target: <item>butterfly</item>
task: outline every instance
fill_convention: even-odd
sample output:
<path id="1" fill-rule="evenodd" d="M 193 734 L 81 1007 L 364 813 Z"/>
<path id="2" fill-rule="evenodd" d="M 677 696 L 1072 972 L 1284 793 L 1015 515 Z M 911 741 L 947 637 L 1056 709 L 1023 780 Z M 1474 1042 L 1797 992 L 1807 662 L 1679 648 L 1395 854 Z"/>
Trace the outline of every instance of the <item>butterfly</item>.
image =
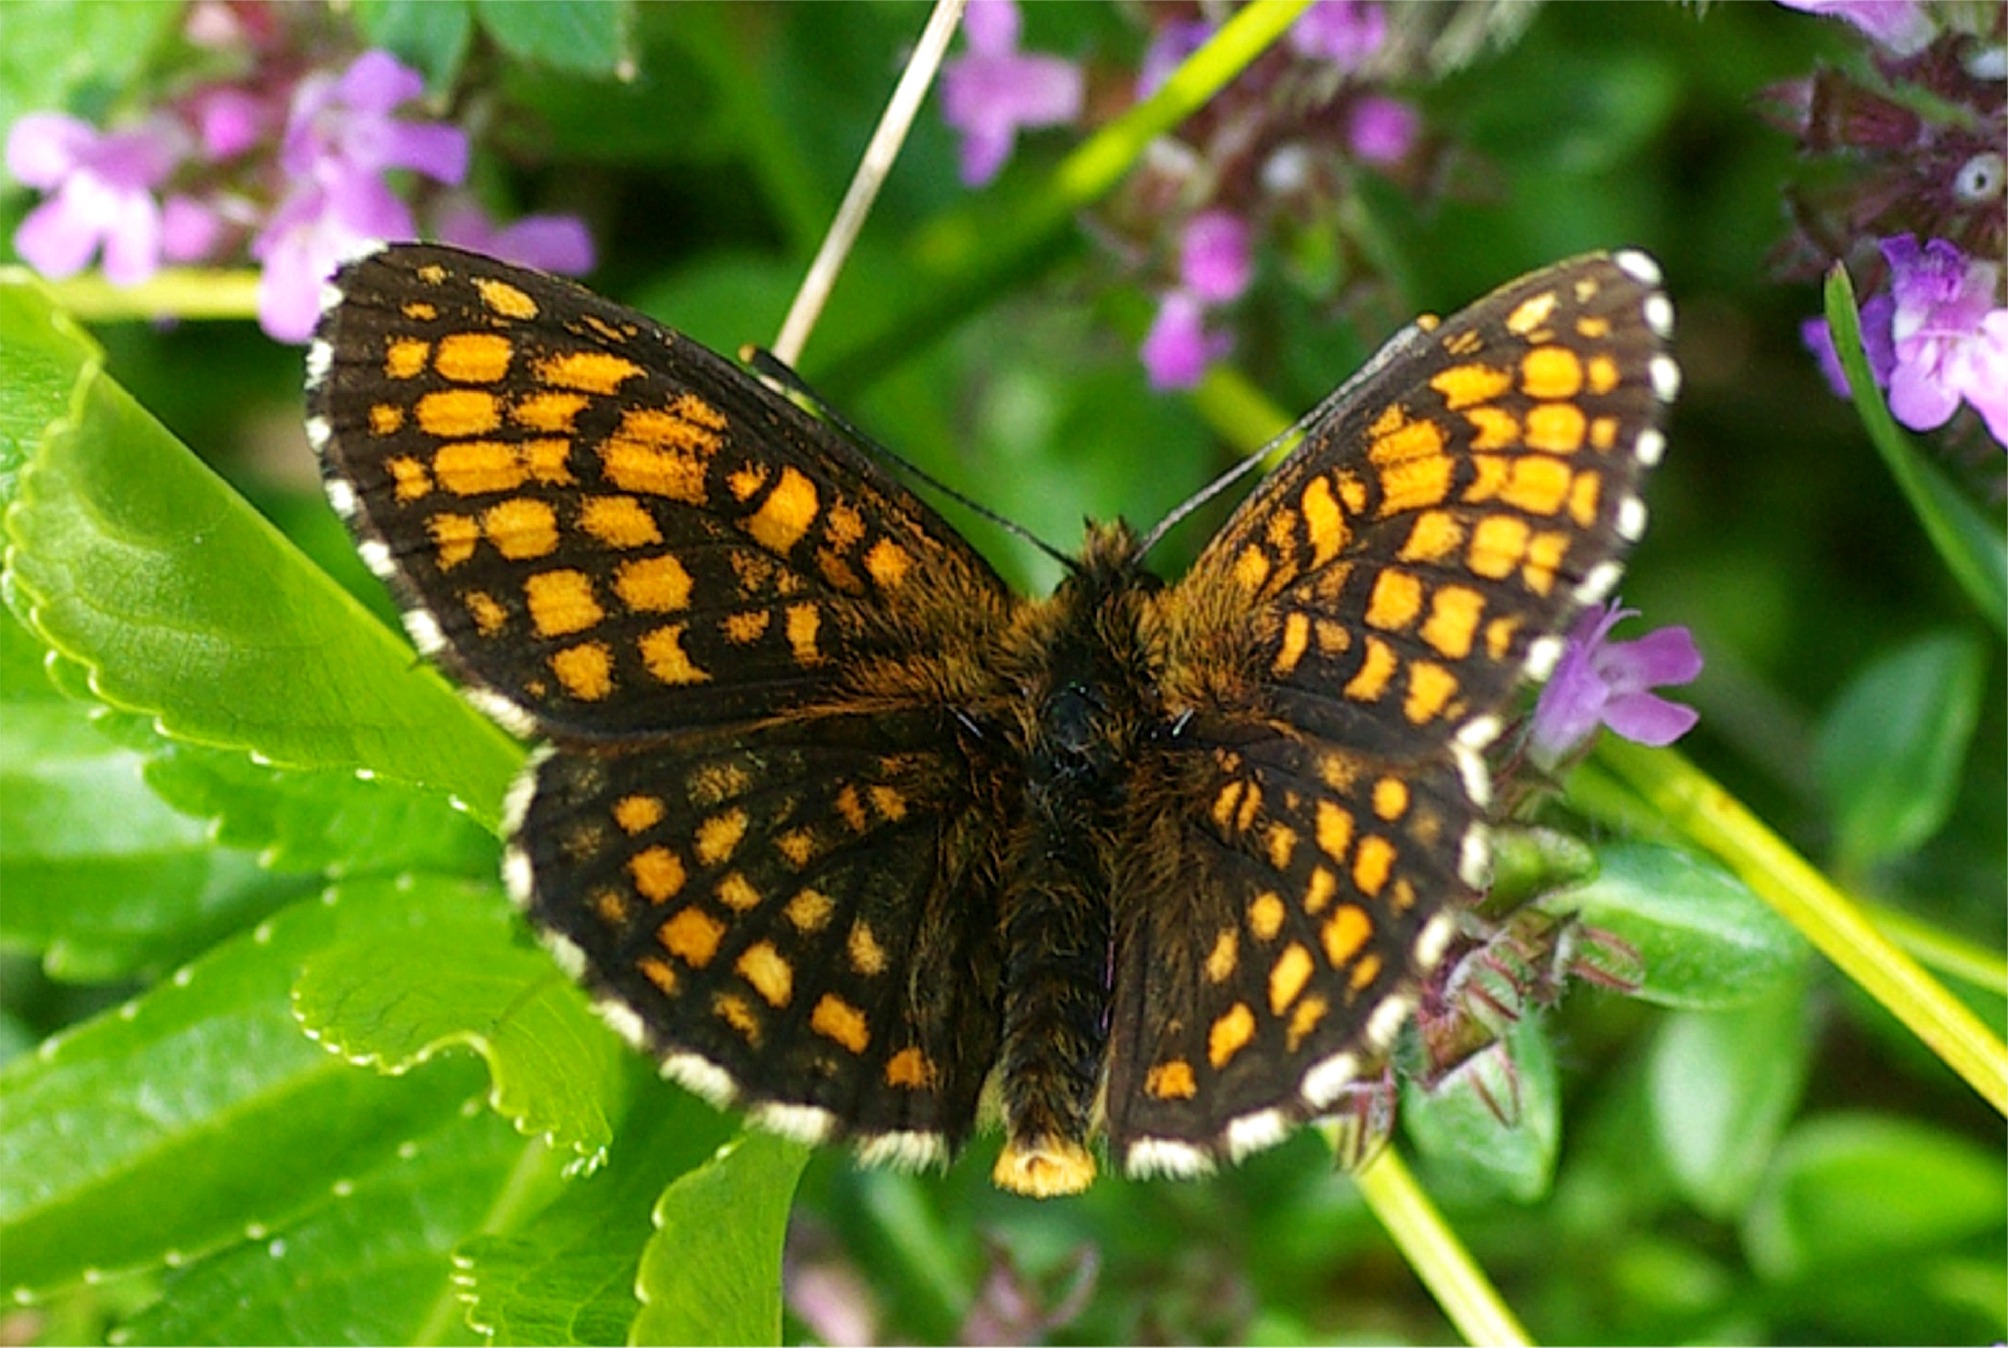
<path id="1" fill-rule="evenodd" d="M 1194 1175 L 1278 1142 L 1381 1062 L 1489 869 L 1485 746 L 1501 732 L 1519 684 L 1553 668 L 1572 613 L 1609 593 L 1646 519 L 1638 488 L 1666 445 L 1662 424 L 1679 381 L 1658 267 L 1638 251 L 1587 255 L 1515 280 L 1450 318 L 1412 324 L 1299 424 L 1300 443 L 1253 489 L 1181 578 L 1165 584 L 1144 568 L 1145 541 L 1123 523 L 1096 525 L 1050 597 L 1022 598 L 878 457 L 717 353 L 572 283 L 440 245 L 386 247 L 341 269 L 308 355 L 309 427 L 331 503 L 400 604 L 411 638 L 503 726 L 540 744 L 510 798 L 505 872 L 511 894 L 611 1024 L 685 1086 L 763 1127 L 815 1143 L 848 1140 L 866 1162 L 944 1163 L 993 1110 L 1005 1135 L 993 1178 L 1023 1195 L 1072 1194 L 1096 1176 L 1098 1142 L 1128 1174 Z"/>

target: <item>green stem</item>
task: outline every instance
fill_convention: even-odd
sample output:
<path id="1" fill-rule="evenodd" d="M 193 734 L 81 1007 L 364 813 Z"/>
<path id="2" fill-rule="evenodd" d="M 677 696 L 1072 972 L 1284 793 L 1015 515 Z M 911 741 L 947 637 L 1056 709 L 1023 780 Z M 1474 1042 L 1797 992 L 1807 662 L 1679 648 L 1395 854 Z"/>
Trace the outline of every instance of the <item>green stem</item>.
<path id="1" fill-rule="evenodd" d="M 87 322 L 151 320 L 161 318 L 242 320 L 257 315 L 259 274 L 255 269 L 169 268 L 134 286 L 114 286 L 99 272 L 84 273 L 68 279 L 44 283 L 60 305 L 76 319 Z"/>
<path id="2" fill-rule="evenodd" d="M 1868 917 L 1731 795 L 1674 751 L 1646 749 L 1608 736 L 1598 746 L 1597 759 L 1689 839 L 1724 862 L 1866 992 L 1880 1002 L 1999 1112 L 2008 1115 L 2008 1049 L 1960 1002 L 1875 926 Z"/>
<path id="3" fill-rule="evenodd" d="M 1493 1345 L 1526 1345 L 1532 1340 L 1413 1177 L 1391 1144 L 1354 1176 L 1364 1200 L 1467 1343 Z"/>

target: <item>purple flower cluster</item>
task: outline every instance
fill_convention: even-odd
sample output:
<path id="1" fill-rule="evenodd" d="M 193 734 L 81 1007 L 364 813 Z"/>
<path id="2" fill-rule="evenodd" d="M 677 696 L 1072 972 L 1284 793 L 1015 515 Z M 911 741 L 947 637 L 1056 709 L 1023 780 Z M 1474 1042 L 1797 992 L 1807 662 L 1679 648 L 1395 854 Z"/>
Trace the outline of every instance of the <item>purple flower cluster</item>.
<path id="1" fill-rule="evenodd" d="M 13 242 L 22 259 L 52 279 L 74 275 L 100 255 L 106 278 L 121 286 L 143 283 L 164 263 L 221 262 L 240 252 L 261 264 L 259 321 L 279 341 L 305 341 L 317 317 L 319 286 L 342 261 L 380 242 L 417 238 L 419 223 L 395 184 L 407 178 L 452 188 L 466 177 L 470 146 L 463 130 L 402 113 L 423 95 L 423 78 L 385 52 L 369 50 L 342 68 L 199 88 L 135 126 L 106 132 L 62 113 L 36 113 L 19 118 L 7 133 L 5 155 L 10 174 L 47 195 L 22 221 Z M 437 198 L 433 232 L 443 239 L 551 270 L 581 272 L 593 265 L 592 243 L 582 223 L 566 216 L 532 217 L 499 229 L 464 195 Z M 230 41 L 240 35 L 190 32 L 193 41 Z"/>
<path id="2" fill-rule="evenodd" d="M 1366 0 L 1321 0 L 1303 15 L 1279 44 L 1157 146 L 1113 208 L 1113 237 L 1133 239 L 1142 255 L 1167 259 L 1157 280 L 1158 310 L 1139 351 L 1149 380 L 1160 389 L 1191 387 L 1232 348 L 1232 336 L 1214 319 L 1243 295 L 1254 276 L 1254 246 L 1264 232 L 1328 220 L 1353 164 L 1394 172 L 1411 159 L 1420 138 L 1420 117 L 1412 105 L 1370 88 L 1365 73 L 1387 45 L 1389 18 L 1383 5 Z M 1088 102 L 1083 70 L 1059 57 L 1020 50 L 1021 20 L 1014 0 L 973 0 L 965 23 L 967 46 L 944 70 L 944 118 L 960 134 L 962 179 L 973 186 L 999 173 L 1022 129 L 1073 122 Z M 1150 98 L 1179 65 L 1211 37 L 1218 25 L 1185 9 L 1146 9 L 1154 30 L 1127 98 Z M 1094 104 L 1120 107 L 1118 94 Z"/>
<path id="3" fill-rule="evenodd" d="M 1568 637 L 1562 658 L 1540 694 L 1531 724 L 1528 747 L 1533 762 L 1551 769 L 1588 741 L 1601 724 L 1626 739 L 1654 747 L 1666 746 L 1687 733 L 1699 720 L 1695 710 L 1667 700 L 1650 691 L 1654 686 L 1686 684 L 1699 675 L 1704 661 L 1686 627 L 1659 628 L 1634 641 L 1612 642 L 1608 635 L 1619 622 L 1638 613 L 1614 602 L 1585 611 Z"/>
<path id="4" fill-rule="evenodd" d="M 1963 401 L 1979 414 L 1993 439 L 2008 447 L 2008 308 L 2002 305 L 2002 269 L 1999 263 L 1968 258 L 1951 242 L 1936 238 L 1921 247 L 1912 235 L 1883 240 L 1879 248 L 1888 266 L 1890 290 L 1867 299 L 1861 310 L 1864 350 L 1877 385 L 1887 390 L 1892 416 L 1914 430 L 1929 431 L 1947 424 Z M 1849 394 L 1826 320 L 1814 317 L 1803 324 L 1802 335 L 1838 396 Z"/>

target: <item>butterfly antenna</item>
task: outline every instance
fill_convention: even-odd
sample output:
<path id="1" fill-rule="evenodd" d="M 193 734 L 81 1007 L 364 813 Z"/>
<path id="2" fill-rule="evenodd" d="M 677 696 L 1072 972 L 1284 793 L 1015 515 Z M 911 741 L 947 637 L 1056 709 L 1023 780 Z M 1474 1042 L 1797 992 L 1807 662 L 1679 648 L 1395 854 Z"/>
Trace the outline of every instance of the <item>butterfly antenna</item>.
<path id="1" fill-rule="evenodd" d="M 895 466 L 900 471 L 1038 549 L 1071 573 L 1080 569 L 1074 557 L 1052 546 L 1020 524 L 979 503 L 868 436 L 831 407 L 799 374 L 768 350 L 751 346 L 742 348 L 739 355 L 752 371 L 776 385 L 799 404 L 865 451 Z"/>
<path id="2" fill-rule="evenodd" d="M 1291 447 L 1303 438 L 1305 422 L 1299 421 L 1222 473 L 1163 517 L 1139 542 L 1136 555 L 1140 559 L 1174 528 L 1195 512 L 1269 462 L 1282 448 Z"/>

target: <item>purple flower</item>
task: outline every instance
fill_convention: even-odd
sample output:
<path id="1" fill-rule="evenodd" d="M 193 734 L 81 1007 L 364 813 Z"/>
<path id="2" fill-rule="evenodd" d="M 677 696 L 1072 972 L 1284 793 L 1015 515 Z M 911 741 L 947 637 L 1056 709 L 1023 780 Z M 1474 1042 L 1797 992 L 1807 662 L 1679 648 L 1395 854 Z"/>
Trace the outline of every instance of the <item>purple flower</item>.
<path id="1" fill-rule="evenodd" d="M 1198 384 L 1208 364 L 1230 350 L 1230 340 L 1223 334 L 1208 333 L 1204 324 L 1204 309 L 1200 299 L 1185 289 L 1173 289 L 1164 295 L 1154 321 L 1142 344 L 1140 355 L 1152 387 L 1159 390 L 1190 388 Z"/>
<path id="2" fill-rule="evenodd" d="M 262 264 L 259 293 L 259 323 L 267 334 L 280 341 L 303 342 L 311 335 L 319 314 L 321 285 L 344 260 L 361 255 L 380 242 L 416 238 L 416 231 L 408 208 L 375 179 L 350 181 L 343 192 L 313 183 L 297 189 L 278 207 L 251 244 L 251 256 Z"/>
<path id="3" fill-rule="evenodd" d="M 434 216 L 435 232 L 442 241 L 523 266 L 577 276 L 591 271 L 595 263 L 595 248 L 584 222 L 575 217 L 555 214 L 527 216 L 498 228 L 476 204 L 463 198 L 450 202 Z"/>
<path id="4" fill-rule="evenodd" d="M 1385 40 L 1387 25 L 1385 9 L 1378 3 L 1359 3 L 1355 0 L 1319 0 L 1288 30 L 1287 39 L 1293 50 L 1305 57 L 1329 61 L 1346 73 L 1357 70 L 1380 49 Z"/>
<path id="5" fill-rule="evenodd" d="M 1406 158 L 1416 140 L 1420 125 L 1420 115 L 1412 105 L 1402 100 L 1380 95 L 1369 95 L 1359 98 L 1352 108 L 1347 129 L 1347 141 L 1354 155 L 1365 162 L 1383 165 L 1395 164 Z"/>
<path id="6" fill-rule="evenodd" d="M 1873 41 L 1900 56 L 1912 55 L 1926 47 L 1935 35 L 1935 23 L 1916 0 L 1777 0 L 1781 5 L 1796 10 L 1839 18 L 1851 24 Z"/>
<path id="7" fill-rule="evenodd" d="M 1949 241 L 1934 238 L 1921 249 L 1912 235 L 1887 239 L 1880 246 L 1890 266 L 1894 310 L 1889 329 L 1895 357 L 1888 385 L 1892 416 L 1914 430 L 1932 430 L 1946 423 L 1963 400 L 1975 406 L 1995 440 L 2008 445 L 2008 311 L 1996 304 L 2001 268 L 1994 261 L 1969 260 Z"/>
<path id="8" fill-rule="evenodd" d="M 1180 270 L 1184 288 L 1205 303 L 1218 304 L 1236 299 L 1246 288 L 1253 274 L 1248 225 L 1224 209 L 1199 213 L 1187 223 L 1182 239 Z"/>
<path id="9" fill-rule="evenodd" d="M 1859 314 L 1862 343 L 1872 376 L 1878 387 L 1887 388 L 1896 361 L 1891 338 L 1891 322 L 1895 306 L 1894 298 L 1886 294 L 1876 294 L 1863 303 Z M 1802 321 L 1800 332 L 1802 342 L 1815 357 L 1823 374 L 1836 396 L 1846 399 L 1852 396 L 1825 317 L 1813 317 Z"/>
<path id="10" fill-rule="evenodd" d="M 1011 154 L 1019 128 L 1064 124 L 1080 115 L 1086 87 L 1082 70 L 1058 56 L 1021 54 L 1018 47 L 1022 19 L 1013 0 L 971 0 L 964 18 L 965 52 L 948 62 L 943 73 L 944 121 L 962 134 L 960 175 L 965 185 L 978 186 L 994 178 Z"/>
<path id="11" fill-rule="evenodd" d="M 23 115 L 8 132 L 5 157 L 8 169 L 19 182 L 51 194 L 23 219 L 14 236 L 14 248 L 39 272 L 54 279 L 70 276 L 84 268 L 102 247 L 105 276 L 115 285 L 134 285 L 149 278 L 160 264 L 164 246 L 164 221 L 154 190 L 169 177 L 187 152 L 187 137 L 175 123 L 160 119 L 127 131 L 102 133 L 85 122 L 54 112 Z"/>
<path id="12" fill-rule="evenodd" d="M 1136 96 L 1140 101 L 1155 93 L 1183 61 L 1199 49 L 1217 31 L 1214 23 L 1202 20 L 1167 22 L 1156 30 L 1141 60 L 1135 88 Z"/>
<path id="13" fill-rule="evenodd" d="M 1618 622 L 1637 613 L 1613 603 L 1587 610 L 1573 628 L 1555 672 L 1543 688 L 1533 716 L 1528 749 L 1534 762 L 1550 769 L 1589 738 L 1601 723 L 1628 740 L 1655 747 L 1668 745 L 1692 728 L 1699 716 L 1692 708 L 1670 702 L 1647 690 L 1653 687 L 1688 683 L 1698 675 L 1704 662 L 1686 627 L 1661 628 L 1631 642 L 1608 642 L 1608 634 Z"/>

